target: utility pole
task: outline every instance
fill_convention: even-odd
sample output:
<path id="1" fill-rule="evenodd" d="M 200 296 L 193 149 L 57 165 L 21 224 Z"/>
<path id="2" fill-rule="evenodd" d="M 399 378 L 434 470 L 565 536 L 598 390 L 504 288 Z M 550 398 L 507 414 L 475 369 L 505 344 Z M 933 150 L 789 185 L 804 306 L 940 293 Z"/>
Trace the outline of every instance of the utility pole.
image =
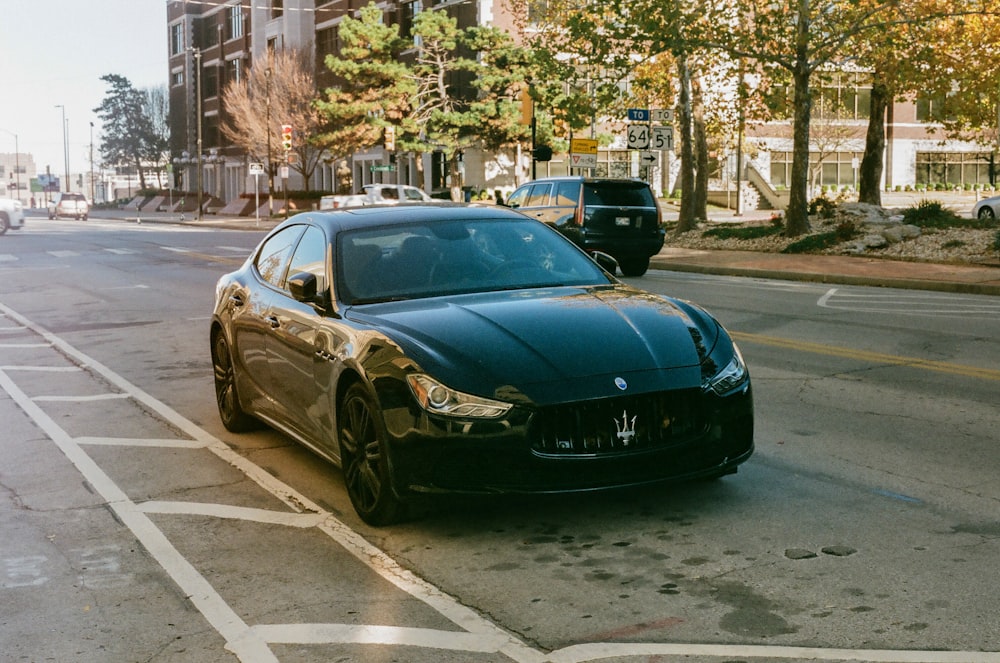
<path id="1" fill-rule="evenodd" d="M 64 151 L 64 172 L 65 180 L 64 185 L 66 193 L 70 191 L 69 164 L 68 139 L 68 127 L 67 120 L 65 116 L 65 106 L 60 104 L 55 106 L 56 108 L 60 108 L 62 112 L 62 122 Z"/>

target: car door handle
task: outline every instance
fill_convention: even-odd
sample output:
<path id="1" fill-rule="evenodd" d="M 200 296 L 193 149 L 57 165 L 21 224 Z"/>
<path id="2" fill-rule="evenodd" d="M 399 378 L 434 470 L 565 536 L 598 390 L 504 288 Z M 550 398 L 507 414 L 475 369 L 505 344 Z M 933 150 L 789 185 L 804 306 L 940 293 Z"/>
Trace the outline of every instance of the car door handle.
<path id="1" fill-rule="evenodd" d="M 265 321 L 269 324 L 272 329 L 276 329 L 280 327 L 280 322 L 278 318 L 272 315 L 273 316 L 265 316 Z"/>
<path id="2" fill-rule="evenodd" d="M 234 294 L 229 297 L 229 302 L 235 307 L 240 307 L 240 308 L 244 306 L 244 300 L 242 296 L 238 294 Z"/>

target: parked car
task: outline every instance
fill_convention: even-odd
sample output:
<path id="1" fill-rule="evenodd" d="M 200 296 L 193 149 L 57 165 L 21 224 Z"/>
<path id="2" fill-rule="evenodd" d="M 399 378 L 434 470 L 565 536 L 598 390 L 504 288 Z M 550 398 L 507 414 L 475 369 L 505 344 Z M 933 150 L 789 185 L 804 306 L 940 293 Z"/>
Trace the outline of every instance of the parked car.
<path id="1" fill-rule="evenodd" d="M 434 201 L 431 196 L 418 187 L 406 185 L 384 184 L 369 184 L 362 187 L 365 194 L 376 204 L 390 204 L 402 202 L 411 203 Z"/>
<path id="2" fill-rule="evenodd" d="M 343 194 L 339 195 L 327 195 L 320 198 L 319 210 L 326 211 L 348 207 L 362 206 L 372 204 L 371 198 L 364 194 Z"/>
<path id="3" fill-rule="evenodd" d="M 978 201 L 974 206 L 972 212 L 973 218 L 977 218 L 983 220 L 995 220 L 1000 218 L 1000 196 L 994 196 L 992 197 L 983 199 Z"/>
<path id="4" fill-rule="evenodd" d="M 48 203 L 48 213 L 49 219 L 67 217 L 71 217 L 78 220 L 87 220 L 89 213 L 89 204 L 85 196 L 79 193 L 67 192 L 57 192 Z"/>
<path id="5" fill-rule="evenodd" d="M 0 235 L 5 234 L 8 229 L 20 229 L 24 224 L 24 218 L 23 207 L 20 201 L 9 198 L 0 198 Z"/>
<path id="6" fill-rule="evenodd" d="M 373 206 L 300 214 L 282 223 L 267 235 L 240 268 L 218 280 L 209 336 L 218 411 L 226 429 L 239 433 L 262 421 L 342 467 L 351 503 L 362 519 L 375 526 L 401 519 L 414 496 L 429 493 L 550 493 L 587 491 L 732 474 L 753 452 L 753 400 L 749 372 L 732 338 L 711 315 L 690 302 L 649 293 L 619 281 L 556 230 L 500 206 L 431 204 L 405 206 Z"/>
<path id="7" fill-rule="evenodd" d="M 602 251 L 616 258 L 623 276 L 641 276 L 647 271 L 651 257 L 660 251 L 663 245 L 665 233 L 661 225 L 661 213 L 652 190 L 644 181 L 629 179 L 604 179 L 580 177 L 555 177 L 535 180 L 518 187 L 505 202 L 510 207 L 552 226 L 586 251 Z"/>

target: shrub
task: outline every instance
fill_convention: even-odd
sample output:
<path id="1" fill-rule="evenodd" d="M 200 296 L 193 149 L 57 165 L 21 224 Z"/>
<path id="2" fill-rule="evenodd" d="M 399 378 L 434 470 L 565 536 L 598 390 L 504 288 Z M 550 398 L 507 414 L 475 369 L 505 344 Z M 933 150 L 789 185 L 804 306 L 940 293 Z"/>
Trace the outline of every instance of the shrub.
<path id="1" fill-rule="evenodd" d="M 1000 252 L 1000 231 L 997 231 L 995 235 L 992 247 L 996 251 Z"/>
<path id="2" fill-rule="evenodd" d="M 741 240 L 754 239 L 779 234 L 782 232 L 782 227 L 773 225 L 769 226 L 756 225 L 754 226 L 720 226 L 704 231 L 703 236 L 721 239 L 743 239 Z"/>
<path id="3" fill-rule="evenodd" d="M 823 197 L 818 197 L 810 201 L 808 208 L 808 215 L 818 215 L 822 218 L 831 218 L 834 216 L 836 209 L 835 203 L 827 198 Z"/>
<path id="4" fill-rule="evenodd" d="M 853 221 L 847 220 L 839 223 L 835 229 L 834 233 L 838 241 L 847 241 L 856 237 L 859 231 Z"/>
<path id="5" fill-rule="evenodd" d="M 914 207 L 907 208 L 903 213 L 903 222 L 923 228 L 939 228 L 937 229 L 962 227 L 969 228 L 987 228 L 996 227 L 998 222 L 994 219 L 987 219 L 983 220 L 964 217 L 945 207 L 940 201 L 923 200 Z"/>
<path id="6" fill-rule="evenodd" d="M 840 242 L 836 231 L 832 231 L 807 236 L 787 246 L 781 253 L 795 254 L 818 252 L 835 245 Z"/>

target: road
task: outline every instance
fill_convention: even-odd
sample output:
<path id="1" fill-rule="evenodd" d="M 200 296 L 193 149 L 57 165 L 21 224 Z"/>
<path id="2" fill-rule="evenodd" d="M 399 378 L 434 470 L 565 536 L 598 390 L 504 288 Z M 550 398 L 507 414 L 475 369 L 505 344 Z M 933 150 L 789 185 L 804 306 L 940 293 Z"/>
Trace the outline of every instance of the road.
<path id="1" fill-rule="evenodd" d="M 228 435 L 216 417 L 206 335 L 214 281 L 246 255 L 262 233 L 93 220 L 86 223 L 29 219 L 28 227 L 0 240 L 0 495 L 0 661 L 518 661 L 855 661 L 1000 662 L 1000 599 L 994 574 L 1000 546 L 997 397 L 1000 393 L 999 300 L 992 298 L 650 272 L 636 283 L 703 303 L 733 331 L 753 372 L 758 412 L 757 453 L 736 475 L 714 482 L 584 496 L 443 502 L 402 526 L 377 530 L 362 525 L 350 508 L 339 472 L 274 432 Z"/>

